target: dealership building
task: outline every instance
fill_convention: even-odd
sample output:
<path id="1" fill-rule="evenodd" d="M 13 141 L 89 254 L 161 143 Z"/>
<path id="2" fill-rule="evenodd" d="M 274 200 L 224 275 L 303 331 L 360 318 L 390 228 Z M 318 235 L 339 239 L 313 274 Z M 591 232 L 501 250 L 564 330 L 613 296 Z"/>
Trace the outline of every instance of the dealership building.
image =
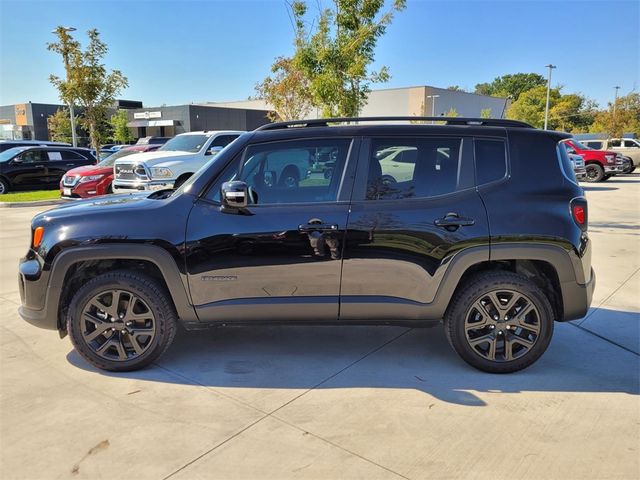
<path id="1" fill-rule="evenodd" d="M 207 102 L 174 106 L 142 107 L 142 102 L 119 100 L 113 109 L 127 109 L 128 123 L 135 138 L 150 136 L 173 136 L 184 132 L 204 130 L 252 130 L 269 122 L 268 115 L 272 108 L 263 100 L 250 100 L 226 102 Z M 427 86 L 372 90 L 365 105 L 359 116 L 442 116 L 453 110 L 461 117 L 479 117 L 484 114 L 493 118 L 503 118 L 509 105 L 509 99 Z M 30 139 L 49 140 L 48 117 L 65 106 L 52 104 L 30 103 L 0 106 L 0 139 Z M 320 112 L 314 109 L 305 119 L 319 118 Z"/>

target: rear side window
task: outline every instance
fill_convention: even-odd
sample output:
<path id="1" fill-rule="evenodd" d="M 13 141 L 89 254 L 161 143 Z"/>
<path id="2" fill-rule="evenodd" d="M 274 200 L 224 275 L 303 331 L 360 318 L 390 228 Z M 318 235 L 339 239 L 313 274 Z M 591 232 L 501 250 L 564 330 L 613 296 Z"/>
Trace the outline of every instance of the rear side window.
<path id="1" fill-rule="evenodd" d="M 474 143 L 475 147 L 475 159 L 477 184 L 480 185 L 492 182 L 504 178 L 507 172 L 506 147 L 504 140 L 492 139 L 475 139 Z"/>
<path id="2" fill-rule="evenodd" d="M 68 150 L 66 150 L 61 152 L 62 159 L 65 160 L 85 160 L 85 157 L 76 152 Z"/>
<path id="3" fill-rule="evenodd" d="M 214 139 L 210 147 L 225 147 L 236 139 L 240 135 L 220 135 Z"/>
<path id="4" fill-rule="evenodd" d="M 442 138 L 409 138 L 405 139 L 389 138 L 373 139 L 368 168 L 366 200 L 382 200 L 416 198 L 426 198 L 450 193 L 465 188 L 460 173 L 462 150 L 462 138 Z"/>

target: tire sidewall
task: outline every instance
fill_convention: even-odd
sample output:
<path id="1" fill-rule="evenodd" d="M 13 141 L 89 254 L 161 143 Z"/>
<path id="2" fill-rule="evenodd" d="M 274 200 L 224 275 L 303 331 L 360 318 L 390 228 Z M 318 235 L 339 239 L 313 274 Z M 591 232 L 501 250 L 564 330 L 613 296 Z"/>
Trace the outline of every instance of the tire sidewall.
<path id="1" fill-rule="evenodd" d="M 445 324 L 449 340 L 456 352 L 469 364 L 474 367 L 489 373 L 508 373 L 520 370 L 529 366 L 538 360 L 546 350 L 553 335 L 554 323 L 553 311 L 547 298 L 539 288 L 519 275 L 513 274 L 505 274 L 506 281 L 499 281 L 497 276 L 480 277 L 475 281 L 470 282 L 459 294 L 458 300 L 451 310 L 446 313 Z M 465 326 L 466 316 L 473 303 L 483 296 L 492 291 L 505 289 L 514 290 L 525 295 L 533 302 L 540 315 L 540 332 L 534 346 L 522 357 L 506 362 L 493 362 L 482 357 L 470 346 L 466 338 Z M 486 283 L 494 281 L 490 287 Z"/>
<path id="2" fill-rule="evenodd" d="M 0 179 L 0 186 L 1 184 L 0 191 L 0 195 L 3 195 L 8 193 L 9 191 L 9 185 L 7 181 L 5 179 L 1 178 Z"/>
<path id="3" fill-rule="evenodd" d="M 604 177 L 604 171 L 603 167 L 596 163 L 591 163 L 586 165 L 587 175 L 586 180 L 587 182 L 596 183 L 602 181 Z M 594 178 L 589 177 L 589 170 L 594 170 L 598 173 L 597 174 Z"/>
<path id="4" fill-rule="evenodd" d="M 82 357 L 98 368 L 115 371 L 125 371 L 139 369 L 154 361 L 167 347 L 172 338 L 168 332 L 169 322 L 173 322 L 174 318 L 169 318 L 162 303 L 148 286 L 150 284 L 159 289 L 151 280 L 121 272 L 104 274 L 90 281 L 78 290 L 71 301 L 66 318 L 67 331 L 74 347 Z M 142 299 L 153 313 L 156 329 L 154 338 L 144 353 L 129 360 L 119 361 L 106 359 L 95 353 L 85 341 L 82 334 L 81 315 L 86 305 L 95 295 L 112 289 L 116 289 L 131 292 Z"/>

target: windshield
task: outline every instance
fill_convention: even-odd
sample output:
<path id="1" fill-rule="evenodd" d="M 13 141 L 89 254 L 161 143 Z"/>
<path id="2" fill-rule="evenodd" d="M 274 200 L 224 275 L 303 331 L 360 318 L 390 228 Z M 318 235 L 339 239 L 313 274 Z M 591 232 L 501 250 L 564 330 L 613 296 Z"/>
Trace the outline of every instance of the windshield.
<path id="1" fill-rule="evenodd" d="M 181 151 L 195 153 L 200 151 L 209 138 L 209 135 L 178 135 L 163 145 L 159 150 L 164 151 Z"/>
<path id="2" fill-rule="evenodd" d="M 572 142 L 578 149 L 583 150 L 593 150 L 592 148 L 585 145 L 581 143 L 574 139 L 572 139 Z"/>
<path id="3" fill-rule="evenodd" d="M 0 162 L 8 161 L 12 158 L 17 154 L 29 147 L 15 147 L 4 151 L 0 153 Z"/>
<path id="4" fill-rule="evenodd" d="M 104 167 L 112 166 L 117 159 L 133 154 L 141 152 L 134 150 L 119 150 L 100 162 L 98 165 Z"/>

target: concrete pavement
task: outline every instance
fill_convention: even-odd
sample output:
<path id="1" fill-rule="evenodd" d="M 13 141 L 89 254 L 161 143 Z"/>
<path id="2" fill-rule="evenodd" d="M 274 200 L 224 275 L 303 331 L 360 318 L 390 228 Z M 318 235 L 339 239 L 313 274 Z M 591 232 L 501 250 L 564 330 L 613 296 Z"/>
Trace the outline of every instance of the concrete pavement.
<path id="1" fill-rule="evenodd" d="M 487 375 L 470 368 L 449 348 L 441 329 L 411 329 L 395 327 L 287 327 L 233 328 L 180 335 L 160 362 L 147 370 L 125 374 L 110 374 L 93 369 L 72 350 L 69 339 L 59 340 L 56 333 L 37 329 L 19 320 L 16 261 L 24 252 L 29 240 L 29 218 L 41 209 L 0 209 L 0 416 L 0 477 L 4 479 L 77 478 L 195 479 L 202 478 L 412 478 L 552 478 L 573 479 L 638 478 L 640 474 L 640 175 L 632 175 L 585 188 L 590 202 L 590 235 L 594 243 L 593 264 L 599 278 L 592 308 L 585 320 L 557 325 L 551 345 L 540 361 L 525 371 L 510 375 Z"/>

